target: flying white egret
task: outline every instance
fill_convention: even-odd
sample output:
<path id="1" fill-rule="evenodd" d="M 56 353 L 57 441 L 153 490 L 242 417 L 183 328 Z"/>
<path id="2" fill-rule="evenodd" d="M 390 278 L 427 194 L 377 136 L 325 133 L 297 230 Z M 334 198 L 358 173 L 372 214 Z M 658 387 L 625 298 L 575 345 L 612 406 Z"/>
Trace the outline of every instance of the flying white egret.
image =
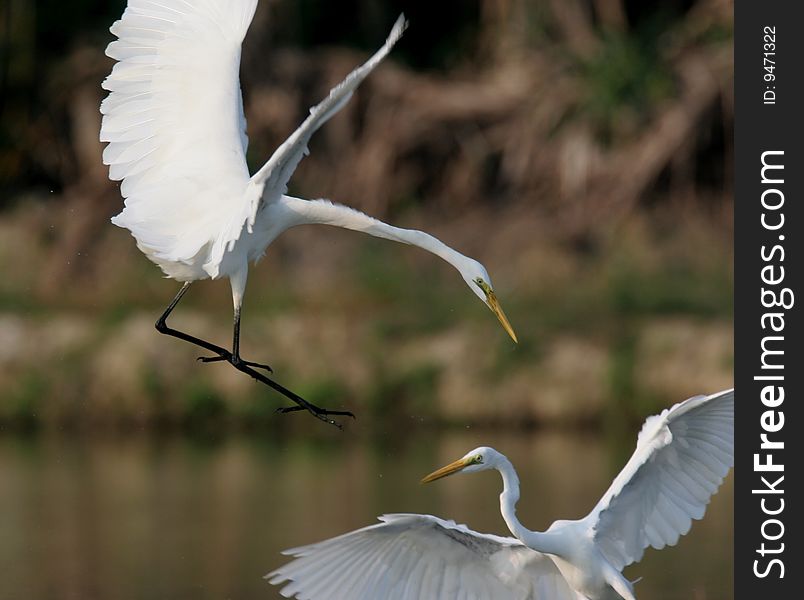
<path id="1" fill-rule="evenodd" d="M 496 469 L 502 476 L 501 513 L 514 538 L 478 533 L 462 525 L 429 515 L 407 514 L 384 515 L 379 523 L 321 542 L 283 552 L 297 558 L 265 576 L 273 584 L 286 584 L 281 590 L 282 596 L 310 600 L 428 600 L 464 598 L 483 600 L 635 600 L 632 584 L 620 573 L 625 566 L 640 560 L 648 545 L 658 549 L 675 544 L 690 528 L 692 519 L 702 519 L 707 504 L 733 464 L 733 389 L 712 395 L 693 397 L 647 419 L 639 434 L 636 451 L 590 514 L 578 521 L 556 520 L 545 533 L 527 530 L 516 517 L 516 505 L 519 499 L 519 481 L 513 466 L 504 455 L 489 447 L 478 447 L 460 459 L 424 477 L 422 484 L 456 473 Z"/>
<path id="2" fill-rule="evenodd" d="M 366 76 L 386 57 L 407 26 L 401 15 L 382 48 L 340 82 L 252 177 L 244 160 L 248 142 L 238 73 L 242 41 L 254 14 L 258 0 L 129 0 L 122 18 L 110 27 L 117 39 L 109 44 L 105 53 L 117 61 L 102 87 L 112 93 L 100 104 L 103 115 L 100 140 L 108 143 L 102 156 L 112 180 L 123 180 L 120 188 L 126 207 L 111 222 L 130 230 L 140 250 L 170 277 L 185 283 L 155 325 L 158 331 L 201 346 L 215 354 L 201 361 L 225 361 L 276 390 L 298 404 L 284 411 L 306 409 L 322 420 L 335 424 L 327 415 L 352 413 L 318 408 L 251 368 L 269 366 L 241 360 L 239 344 L 240 318 L 249 265 L 262 257 L 268 245 L 287 229 L 302 224 L 325 224 L 364 232 L 371 235 L 419 247 L 437 255 L 457 269 L 471 290 L 492 310 L 510 336 L 517 339 L 498 302 L 487 271 L 479 262 L 463 255 L 425 232 L 393 227 L 353 209 L 324 200 L 306 200 L 285 195 L 288 181 L 306 152 L 311 135 L 343 107 Z M 232 351 L 168 327 L 166 320 L 194 280 L 224 278 L 230 279 L 234 308 Z"/>

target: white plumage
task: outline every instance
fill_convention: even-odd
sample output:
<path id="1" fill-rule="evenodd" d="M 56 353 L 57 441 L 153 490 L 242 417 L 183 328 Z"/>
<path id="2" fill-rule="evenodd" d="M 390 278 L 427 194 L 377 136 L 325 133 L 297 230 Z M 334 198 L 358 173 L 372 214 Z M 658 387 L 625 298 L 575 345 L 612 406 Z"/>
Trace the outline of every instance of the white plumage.
<path id="1" fill-rule="evenodd" d="M 383 599 L 393 600 L 474 598 L 484 600 L 541 598 L 574 600 L 578 598 L 549 556 L 531 549 L 515 538 L 477 533 L 460 524 L 429 515 L 407 514 L 393 514 L 380 517 L 381 522 L 329 540 L 283 552 L 297 558 L 266 577 L 274 584 L 292 581 L 280 590 L 283 596 L 309 600 L 327 598 L 332 600 Z"/>
<path id="2" fill-rule="evenodd" d="M 619 569 L 639 560 L 648 546 L 658 549 L 676 544 L 680 536 L 689 532 L 692 521 L 703 518 L 706 506 L 733 464 L 734 433 L 733 428 L 734 400 L 733 389 L 713 396 L 697 396 L 647 419 L 640 432 L 635 452 L 586 520 L 597 544 L 612 565 Z"/>
<path id="3" fill-rule="evenodd" d="M 109 43 L 107 55 L 118 61 L 102 86 L 111 92 L 101 105 L 103 117 L 100 141 L 110 142 L 103 153 L 104 162 L 110 166 L 110 179 L 122 180 L 121 193 L 126 200 L 124 209 L 112 222 L 131 231 L 142 251 L 163 268 L 166 274 L 182 281 L 218 276 L 219 262 L 211 261 L 210 249 L 223 233 L 231 237 L 237 228 L 233 213 L 242 212 L 250 176 L 245 161 L 247 142 L 239 81 L 240 46 L 256 7 L 256 0 L 223 3 L 215 0 L 131 0 L 122 18 L 110 28 L 119 40 Z"/>
<path id="4" fill-rule="evenodd" d="M 462 525 L 427 515 L 385 515 L 378 524 L 318 543 L 285 551 L 296 559 L 265 576 L 273 584 L 282 585 L 281 594 L 305 600 L 401 600 L 470 598 L 496 600 L 634 600 L 633 585 L 620 574 L 625 566 L 639 560 L 648 546 L 658 548 L 675 544 L 690 528 L 691 520 L 702 518 L 707 504 L 733 463 L 733 389 L 715 394 L 691 398 L 647 419 L 640 433 L 634 454 L 591 513 L 578 521 L 555 521 L 546 532 L 529 531 L 517 520 L 515 507 L 519 497 L 519 480 L 508 458 L 491 448 L 480 447 L 422 480 L 428 482 L 454 473 L 496 469 L 502 474 L 504 488 L 500 498 L 501 512 L 514 538 L 477 533 Z"/>
<path id="5" fill-rule="evenodd" d="M 218 355 L 211 360 L 224 360 L 278 390 L 320 418 L 325 413 L 247 367 L 264 365 L 242 361 L 239 355 L 240 312 L 250 263 L 259 259 L 272 241 L 290 227 L 306 224 L 329 224 L 416 246 L 438 255 L 456 268 L 472 291 L 495 313 L 510 336 L 517 340 L 497 301 L 486 269 L 478 262 L 463 255 L 426 233 L 393 227 L 350 208 L 322 200 L 303 200 L 285 195 L 288 181 L 306 152 L 311 135 L 342 108 L 368 74 L 386 57 L 407 26 L 401 15 L 382 47 L 367 61 L 340 82 L 252 177 L 244 160 L 248 141 L 239 78 L 241 44 L 255 11 L 257 0 L 130 0 L 121 19 L 110 28 L 117 39 L 109 44 L 106 54 L 117 61 L 102 86 L 111 93 L 100 105 L 103 115 L 100 140 L 109 143 L 102 155 L 111 179 L 120 180 L 125 209 L 111 221 L 130 230 L 140 250 L 170 277 L 186 284 L 157 323 L 158 331 L 195 343 Z M 232 288 L 235 321 L 232 352 L 167 327 L 166 319 L 193 280 L 228 277 Z"/>

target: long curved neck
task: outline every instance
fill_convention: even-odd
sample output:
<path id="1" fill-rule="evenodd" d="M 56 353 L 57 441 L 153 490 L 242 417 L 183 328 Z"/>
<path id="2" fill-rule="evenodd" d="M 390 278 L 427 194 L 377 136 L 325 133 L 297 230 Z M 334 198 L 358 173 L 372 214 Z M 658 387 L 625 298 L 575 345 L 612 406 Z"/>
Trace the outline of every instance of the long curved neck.
<path id="1" fill-rule="evenodd" d="M 325 200 L 305 200 L 283 195 L 278 202 L 289 217 L 290 227 L 305 224 L 324 224 L 367 233 L 373 236 L 420 247 L 440 257 L 460 271 L 460 265 L 468 259 L 433 236 L 422 231 L 399 228 L 385 223 L 354 209 Z"/>
<path id="2" fill-rule="evenodd" d="M 520 497 L 519 479 L 513 466 L 507 458 L 501 455 L 497 469 L 503 478 L 503 491 L 500 495 L 500 506 L 502 515 L 509 529 L 514 536 L 529 547 L 537 551 L 559 555 L 563 554 L 563 546 L 559 537 L 554 534 L 532 531 L 524 527 L 516 516 L 516 505 Z"/>

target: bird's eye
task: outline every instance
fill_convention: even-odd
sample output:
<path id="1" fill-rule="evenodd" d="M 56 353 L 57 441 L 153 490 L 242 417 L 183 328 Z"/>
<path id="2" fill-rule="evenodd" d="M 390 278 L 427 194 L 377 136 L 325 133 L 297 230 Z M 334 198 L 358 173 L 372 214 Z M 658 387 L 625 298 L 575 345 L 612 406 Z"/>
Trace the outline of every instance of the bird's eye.
<path id="1" fill-rule="evenodd" d="M 490 287 L 482 278 L 479 277 L 473 280 L 476 285 L 488 296 L 489 293 L 491 288 Z"/>
<path id="2" fill-rule="evenodd" d="M 474 457 L 474 462 L 478 464 L 482 463 L 483 462 L 483 458 L 482 455 L 479 454 Z"/>

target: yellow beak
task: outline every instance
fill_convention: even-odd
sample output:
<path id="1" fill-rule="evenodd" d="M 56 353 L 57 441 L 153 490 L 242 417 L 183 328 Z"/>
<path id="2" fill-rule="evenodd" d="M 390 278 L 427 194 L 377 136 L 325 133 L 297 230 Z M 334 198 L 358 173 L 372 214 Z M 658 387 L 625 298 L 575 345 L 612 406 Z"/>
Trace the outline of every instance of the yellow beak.
<path id="1" fill-rule="evenodd" d="M 488 290 L 486 294 L 487 296 L 488 305 L 492 311 L 496 315 L 502 326 L 515 343 L 519 343 L 517 337 L 498 301 L 495 294 L 492 290 Z"/>
<path id="2" fill-rule="evenodd" d="M 465 458 L 462 458 L 439 469 L 422 478 L 420 483 L 425 484 L 442 478 L 460 471 L 468 466 L 472 464 L 470 460 Z"/>

